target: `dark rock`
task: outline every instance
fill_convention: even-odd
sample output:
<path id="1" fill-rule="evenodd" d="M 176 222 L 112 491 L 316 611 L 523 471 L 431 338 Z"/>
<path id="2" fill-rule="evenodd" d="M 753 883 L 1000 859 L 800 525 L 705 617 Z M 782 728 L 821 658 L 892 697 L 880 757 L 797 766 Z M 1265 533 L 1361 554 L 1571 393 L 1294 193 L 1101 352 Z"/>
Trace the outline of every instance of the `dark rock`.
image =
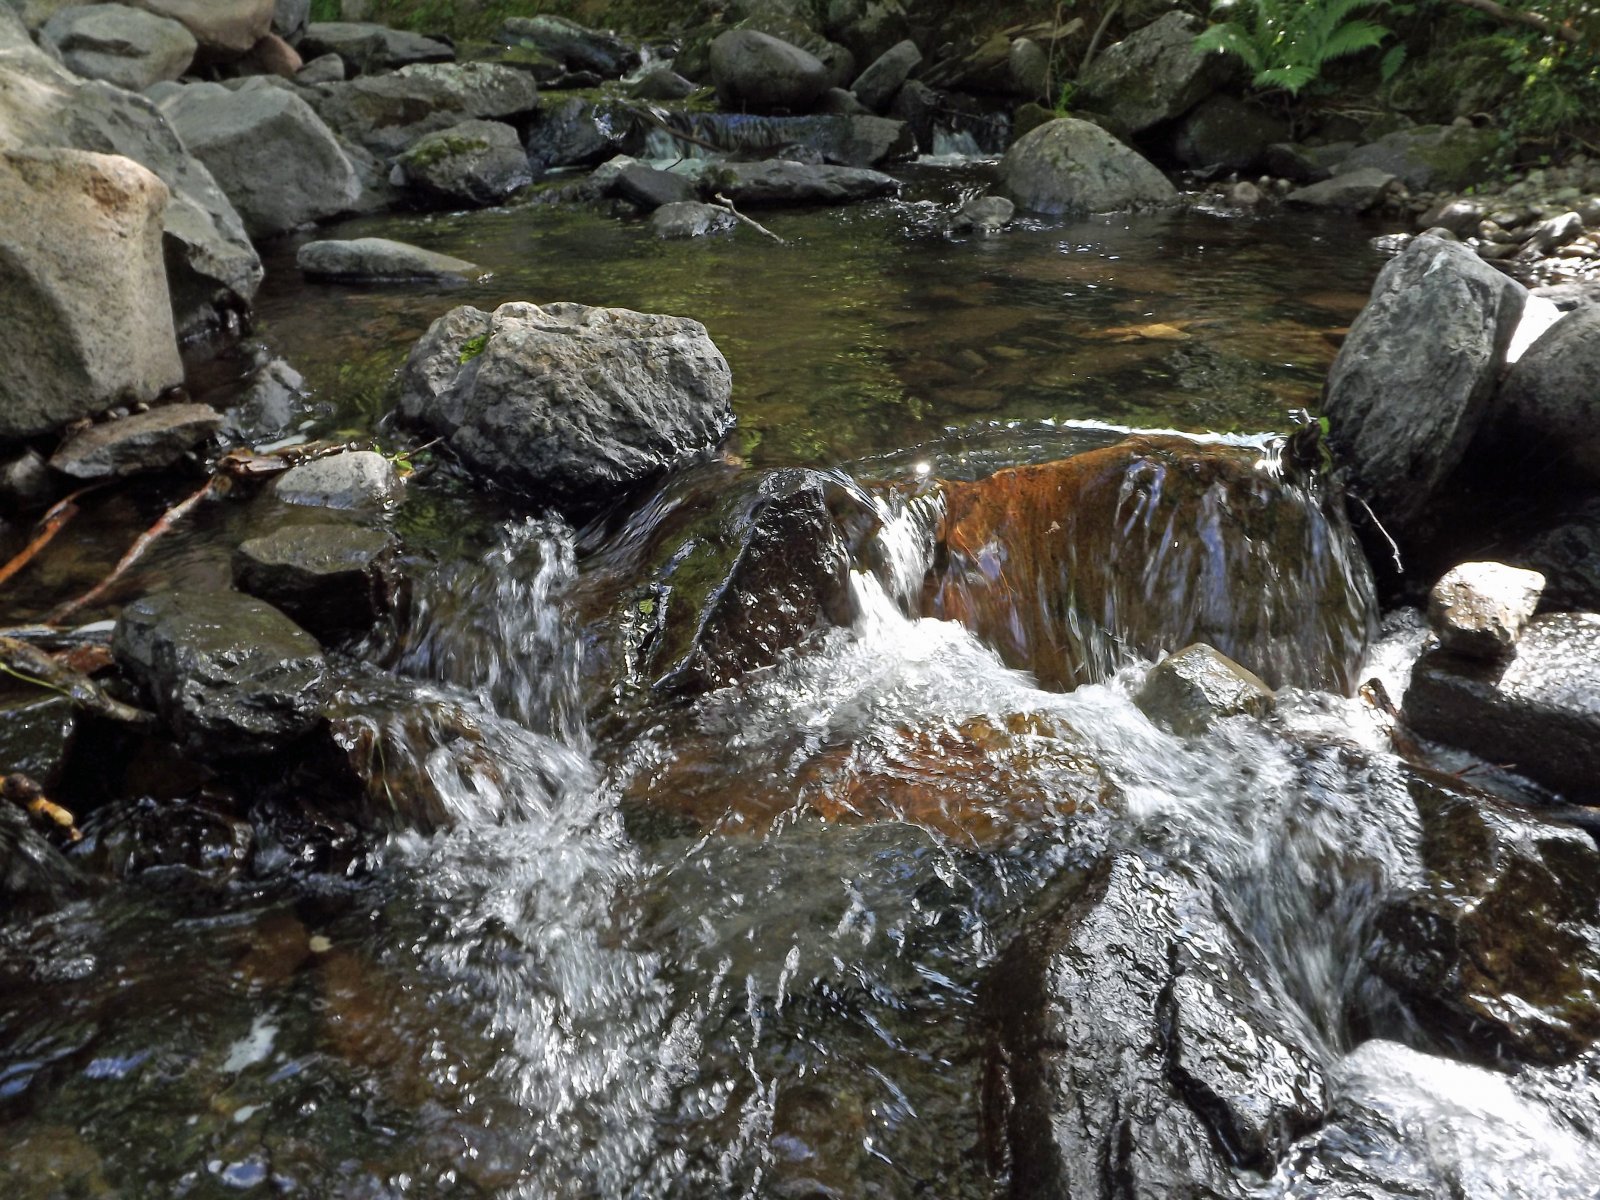
<path id="1" fill-rule="evenodd" d="M 1428 1018 L 1496 1065 L 1505 1057 L 1543 1062 L 1565 1061 L 1600 1039 L 1600 853 L 1588 835 L 1466 788 L 1450 777 L 1413 778 L 1411 788 L 1422 822 L 1423 880 L 1411 894 L 1392 902 L 1381 915 L 1374 964 L 1378 973 Z"/>
<path id="2" fill-rule="evenodd" d="M 305 243 L 297 252 L 296 265 L 307 278 L 335 282 L 362 283 L 417 282 L 460 283 L 472 280 L 480 274 L 479 268 L 470 262 L 408 244 L 381 238 L 362 238 L 346 241 L 328 240 Z"/>
<path id="3" fill-rule="evenodd" d="M 1134 134 L 1181 116 L 1228 81 L 1237 69 L 1229 55 L 1195 53 L 1194 42 L 1203 24 L 1190 13 L 1172 11 L 1103 50 L 1077 82 L 1083 104 L 1105 114 Z"/>
<path id="4" fill-rule="evenodd" d="M 731 231 L 739 224 L 735 216 L 723 207 L 697 202 L 665 204 L 651 215 L 651 226 L 657 237 L 665 239 L 690 238 Z"/>
<path id="5" fill-rule="evenodd" d="M 161 80 L 176 80 L 189 68 L 197 48 L 196 40 L 182 24 L 120 3 L 69 6 L 56 12 L 40 30 L 40 42 L 53 48 L 67 67 L 80 76 L 103 81 L 136 92 Z"/>
<path id="6" fill-rule="evenodd" d="M 1322 209 L 1353 214 L 1365 213 L 1381 205 L 1390 194 L 1397 181 L 1393 175 L 1378 168 L 1366 168 L 1336 175 L 1321 182 L 1311 184 L 1288 193 L 1284 201 L 1291 206 Z"/>
<path id="7" fill-rule="evenodd" d="M 1244 1194 L 1230 1167 L 1237 1164 L 1268 1172 L 1296 1136 L 1315 1126 L 1324 1112 L 1324 1078 L 1317 1054 L 1298 1037 L 1288 1003 L 1273 990 L 1254 950 L 1226 920 L 1209 888 L 1176 867 L 1164 868 L 1123 852 L 1097 873 L 1078 900 L 1028 930 L 994 967 L 986 984 L 989 1006 L 999 1014 L 1002 1048 L 986 1098 L 985 1125 L 1003 1136 L 1011 1167 L 1011 1193 L 1027 1197 L 1097 1194 L 1092 1181 L 1114 1178 L 1125 1196 L 1239 1197 Z"/>
<path id="8" fill-rule="evenodd" d="M 1594 383 L 1600 376 L 1600 305 L 1585 305 L 1560 318 L 1507 371 L 1495 404 L 1494 441 L 1502 452 L 1511 447 L 1536 463 L 1541 477 L 1556 471 L 1585 486 L 1600 482 L 1600 395 Z"/>
<path id="9" fill-rule="evenodd" d="M 31 828 L 23 808 L 0 798 L 0 919 L 34 916 L 47 912 L 70 900 L 81 888 L 81 877 L 69 861 L 47 839 Z"/>
<path id="10" fill-rule="evenodd" d="M 143 797 L 102 806 L 84 820 L 83 841 L 74 848 L 73 859 L 85 870 L 103 878 L 126 880 L 139 876 L 167 891 L 182 888 L 221 889 L 244 873 L 256 841 L 250 824 L 224 804 L 204 799 L 159 801 Z"/>
<path id="11" fill-rule="evenodd" d="M 1012 146 L 1000 164 L 1001 184 L 1020 207 L 1046 213 L 1111 211 L 1173 202 L 1178 195 L 1159 169 L 1096 125 L 1072 118 L 1059 118 L 1031 131 Z"/>
<path id="12" fill-rule="evenodd" d="M 670 466 L 714 448 L 733 424 L 730 371 L 700 323 L 683 318 L 561 303 L 542 306 L 511 302 L 491 313 L 460 307 L 436 321 L 414 347 L 402 374 L 401 412 L 441 433 L 464 462 L 505 484 L 539 495 L 570 511 L 597 508 Z"/>
<path id="13" fill-rule="evenodd" d="M 1518 565 L 1540 572 L 1547 580 L 1543 597 L 1545 605 L 1554 608 L 1595 612 L 1600 610 L 1600 503 L 1591 503 L 1558 519 L 1531 540 L 1506 556 Z"/>
<path id="14" fill-rule="evenodd" d="M 837 166 L 804 164 L 780 159 L 754 163 L 729 163 L 708 177 L 717 189 L 736 204 L 746 205 L 825 204 L 845 204 L 896 194 L 900 188 L 898 182 L 890 176 L 869 169 Z"/>
<path id="15" fill-rule="evenodd" d="M 117 623 L 112 645 L 119 665 L 149 695 L 167 728 L 195 755 L 204 757 L 267 752 L 311 730 L 317 722 L 324 680 L 324 659 L 317 641 L 277 610 L 253 598 L 229 591 L 155 593 L 126 605 Z"/>
<path id="16" fill-rule="evenodd" d="M 1429 596 L 1428 619 L 1444 651 L 1465 657 L 1495 662 L 1513 656 L 1518 638 L 1537 609 L 1545 581 L 1541 574 L 1492 562 L 1474 562 L 1455 567 L 1436 583 Z"/>
<path id="17" fill-rule="evenodd" d="M 1271 689 L 1257 676 L 1209 646 L 1197 643 L 1165 658 L 1152 669 L 1136 698 L 1137 705 L 1154 721 L 1183 736 L 1198 735 L 1211 727 L 1217 720 L 1240 715 L 1262 716 L 1271 711 L 1276 700 Z"/>
<path id="18" fill-rule="evenodd" d="M 1562 613 L 1536 617 L 1526 628 L 1509 663 L 1469 660 L 1440 649 L 1429 652 L 1416 662 L 1403 704 L 1404 718 L 1418 734 L 1470 751 L 1492 762 L 1512 764 L 1519 772 L 1558 791 L 1576 803 L 1600 803 L 1600 614 Z"/>
<path id="19" fill-rule="evenodd" d="M 1288 133 L 1288 126 L 1283 120 L 1231 96 L 1212 96 L 1202 102 L 1180 121 L 1174 139 L 1174 151 L 1178 161 L 1192 167 L 1206 169 L 1215 175 L 1254 171 L 1264 163 L 1269 145 L 1282 142 Z"/>
<path id="20" fill-rule="evenodd" d="M 628 87 L 628 94 L 636 98 L 653 101 L 666 102 L 684 99 L 694 92 L 696 85 L 666 66 L 658 66 L 647 72 Z"/>
<path id="21" fill-rule="evenodd" d="M 1336 175 L 1358 170 L 1374 169 L 1395 176 L 1413 190 L 1440 190 L 1460 188 L 1482 181 L 1500 147 L 1500 134 L 1494 128 L 1450 125 L 1446 126 L 1424 126 L 1397 131 L 1367 145 L 1355 148 L 1336 168 Z"/>
<path id="22" fill-rule="evenodd" d="M 463 63 L 417 64 L 383 75 L 318 86 L 307 98 L 321 117 L 340 135 L 380 155 L 391 156 L 403 151 L 421 136 L 469 119 L 517 121 L 538 109 L 538 86 L 529 74 L 496 63 Z"/>
<path id="23" fill-rule="evenodd" d="M 924 152 L 931 152 L 933 147 L 935 122 L 941 115 L 942 105 L 940 93 L 921 81 L 913 79 L 907 81 L 897 92 L 888 113 L 891 118 L 905 122 L 912 132 L 918 147 Z"/>
<path id="24" fill-rule="evenodd" d="M 702 143 L 709 143 L 736 159 L 775 158 L 859 167 L 871 166 L 915 153 L 915 140 L 904 122 L 864 114 L 849 115 L 827 114 L 793 117 L 741 114 L 674 113 L 667 118 L 672 130 Z"/>
<path id="25" fill-rule="evenodd" d="M 50 467 L 74 479 L 117 478 L 170 466 L 217 432 L 222 424 L 222 416 L 204 404 L 172 404 L 90 427 L 68 439 L 51 458 Z"/>
<path id="26" fill-rule="evenodd" d="M 533 174 L 519 135 L 512 126 L 495 121 L 470 120 L 422 137 L 396 159 L 396 166 L 407 184 L 430 199 L 441 203 L 487 206 L 500 203 L 518 189 L 532 182 Z"/>
<path id="27" fill-rule="evenodd" d="M 310 415 L 306 400 L 308 393 L 303 376 L 282 358 L 270 358 L 259 365 L 251 375 L 237 403 L 223 413 L 223 431 L 228 437 L 249 441 L 264 441 L 281 435 Z"/>
<path id="28" fill-rule="evenodd" d="M 884 3 L 880 0 L 830 0 L 825 6 L 824 30 L 830 38 L 845 45 L 863 62 L 871 62 L 898 42 L 915 34 L 910 14 L 902 3 Z"/>
<path id="29" fill-rule="evenodd" d="M 0 776 L 20 774 L 46 787 L 53 786 L 65 759 L 69 742 L 75 727 L 72 703 L 67 697 L 45 693 L 48 698 L 40 700 L 31 696 L 20 702 L 14 697 L 0 712 Z M 0 796 L 0 808 L 9 802 Z"/>
<path id="30" fill-rule="evenodd" d="M 1345 143 L 1315 146 L 1296 143 L 1280 142 L 1267 146 L 1263 155 L 1262 167 L 1266 173 L 1299 184 L 1319 183 L 1331 177 L 1334 168 L 1353 148 L 1353 144 Z"/>
<path id="31" fill-rule="evenodd" d="M 526 148 L 529 163 L 537 171 L 563 167 L 595 165 L 621 154 L 633 153 L 643 149 L 644 136 L 635 119 L 623 106 L 573 97 L 544 110 L 529 131 Z"/>
<path id="32" fill-rule="evenodd" d="M 1333 447 L 1348 467 L 1355 487 L 1402 548 L 1424 527 L 1441 488 L 1454 473 L 1486 417 L 1500 367 L 1523 310 L 1527 292 L 1461 244 L 1420 236 L 1382 269 L 1366 307 L 1353 324 L 1328 377 L 1323 406 L 1330 422 Z"/>
<path id="33" fill-rule="evenodd" d="M 682 175 L 655 169 L 639 163 L 623 168 L 616 181 L 615 190 L 620 197 L 644 211 L 652 211 L 668 204 L 689 202 L 697 199 L 698 191 L 693 181 Z"/>
<path id="34" fill-rule="evenodd" d="M 364 635 L 393 609 L 393 569 L 397 544 L 392 534 L 351 524 L 287 525 L 267 535 L 244 542 L 236 550 L 233 563 L 234 583 L 240 590 L 272 604 L 326 644 Z"/>
<path id="35" fill-rule="evenodd" d="M 273 493 L 282 503 L 341 509 L 355 509 L 379 506 L 393 499 L 399 486 L 393 462 L 375 451 L 347 451 L 300 464 L 279 476 L 273 487 Z"/>
<path id="36" fill-rule="evenodd" d="M 455 52 L 449 45 L 413 33 L 376 24 L 353 22 L 319 22 L 309 24 L 299 45 L 302 55 L 308 59 L 335 53 L 345 65 L 349 76 L 377 74 L 420 63 L 445 63 L 455 61 Z"/>
<path id="37" fill-rule="evenodd" d="M 1486 207 L 1477 200 L 1453 199 L 1436 205 L 1418 219 L 1418 228 L 1424 230 L 1434 227 L 1442 227 L 1459 237 L 1474 235 L 1486 214 Z"/>
<path id="38" fill-rule="evenodd" d="M 886 112 L 899 89 L 922 62 L 922 55 L 915 43 L 907 39 L 896 44 L 872 62 L 851 84 L 850 90 L 863 105 L 876 112 Z"/>
<path id="39" fill-rule="evenodd" d="M 1106 678 L 1133 654 L 1149 658 L 1203 641 L 1277 685 L 1305 686 L 1349 694 L 1373 632 L 1375 602 L 1370 574 L 1337 500 L 1258 470 L 1260 451 L 1202 445 L 1180 438 L 1138 437 L 1056 462 L 1008 469 L 974 482 L 944 482 L 946 513 L 938 531 L 934 572 L 925 591 L 923 614 L 961 622 L 997 651 L 1008 666 L 1033 672 L 1043 687 L 1064 690 Z M 1239 594 L 1256 598 L 1249 606 L 1231 602 Z M 1004 559 L 1003 578 L 989 564 Z"/>
<path id="40" fill-rule="evenodd" d="M 741 29 L 722 33 L 711 44 L 711 68 L 719 102 L 730 109 L 763 112 L 778 111 L 807 112 L 833 82 L 826 67 L 818 58 L 788 43 L 762 33 Z"/>
<path id="41" fill-rule="evenodd" d="M 638 48 L 609 33 L 593 30 L 558 16 L 509 17 L 502 26 L 501 39 L 508 44 L 530 46 L 562 64 L 567 70 L 592 72 L 602 79 L 615 79 L 638 66 L 641 60 Z"/>
<path id="42" fill-rule="evenodd" d="M 859 101 L 853 93 L 841 88 L 834 87 L 826 90 L 815 106 L 816 112 L 821 115 L 856 116 L 873 116 L 872 111 Z"/>

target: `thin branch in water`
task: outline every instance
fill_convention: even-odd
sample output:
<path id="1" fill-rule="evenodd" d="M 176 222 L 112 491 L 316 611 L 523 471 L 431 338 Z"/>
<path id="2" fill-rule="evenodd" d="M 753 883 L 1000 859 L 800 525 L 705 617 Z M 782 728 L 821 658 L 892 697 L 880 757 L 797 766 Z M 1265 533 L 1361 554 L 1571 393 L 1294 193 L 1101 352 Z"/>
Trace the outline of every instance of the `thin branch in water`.
<path id="1" fill-rule="evenodd" d="M 752 219 L 737 211 L 732 202 L 723 193 L 717 193 L 714 198 L 715 203 L 727 211 L 740 221 L 781 245 L 789 245 L 787 241 Z"/>
<path id="2" fill-rule="evenodd" d="M 5 584 L 45 548 L 78 511 L 76 501 L 85 494 L 104 486 L 104 481 L 79 489 L 58 501 L 45 513 L 36 526 L 34 535 L 23 549 L 0 568 L 0 587 Z"/>
<path id="3" fill-rule="evenodd" d="M 185 499 L 167 510 L 158 521 L 140 536 L 129 550 L 104 579 L 92 589 L 73 600 L 63 603 L 49 613 L 46 618 L 48 624 L 58 624 L 79 610 L 99 600 L 154 543 L 219 486 L 222 476 L 212 476 L 202 487 Z"/>
<path id="4" fill-rule="evenodd" d="M 154 715 L 114 699 L 92 680 L 37 648 L 13 638 L 0 636 L 0 672 L 26 683 L 53 691 L 69 699 L 75 707 L 116 722 L 148 727 L 156 722 Z"/>

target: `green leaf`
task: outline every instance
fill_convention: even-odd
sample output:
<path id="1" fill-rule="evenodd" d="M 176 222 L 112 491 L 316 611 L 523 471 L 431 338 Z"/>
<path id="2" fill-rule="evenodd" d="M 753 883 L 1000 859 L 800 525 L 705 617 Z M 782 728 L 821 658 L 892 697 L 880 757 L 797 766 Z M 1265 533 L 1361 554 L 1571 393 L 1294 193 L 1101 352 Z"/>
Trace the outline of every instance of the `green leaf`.
<path id="1" fill-rule="evenodd" d="M 1385 82 L 1391 80 L 1403 64 L 1406 58 L 1406 47 L 1403 43 L 1392 46 L 1384 55 L 1380 64 L 1380 77 Z"/>

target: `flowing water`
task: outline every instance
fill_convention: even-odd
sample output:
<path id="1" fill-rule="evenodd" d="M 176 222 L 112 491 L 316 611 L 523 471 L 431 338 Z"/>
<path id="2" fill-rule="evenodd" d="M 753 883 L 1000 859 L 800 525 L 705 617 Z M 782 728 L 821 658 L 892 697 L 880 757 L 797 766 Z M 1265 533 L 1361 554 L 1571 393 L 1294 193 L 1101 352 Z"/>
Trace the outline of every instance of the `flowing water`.
<path id="1" fill-rule="evenodd" d="M 1263 963 L 1259 994 L 1327 1065 L 1332 1114 L 1273 1175 L 1237 1169 L 1235 1186 L 1266 1196 L 1356 1196 L 1379 1163 L 1399 1196 L 1594 1196 L 1600 1149 L 1582 1116 L 1599 1088 L 1576 1068 L 1499 1073 L 1447 1059 L 1448 1042 L 1399 1012 L 1363 965 L 1379 904 L 1420 877 L 1419 830 L 1403 767 L 1359 700 L 1286 689 L 1275 721 L 1232 720 L 1191 739 L 1157 728 L 1133 702 L 1150 664 L 1136 652 L 1106 659 L 1095 683 L 1045 690 L 962 623 L 918 615 L 943 503 L 918 480 L 969 479 L 1111 443 L 1119 426 L 1219 431 L 1250 450 L 1307 404 L 1377 265 L 1352 228 L 1185 216 L 1028 225 L 988 241 L 940 234 L 935 209 L 971 183 L 962 173 L 919 171 L 909 200 L 843 212 L 773 214 L 767 223 L 795 243 L 656 244 L 635 223 L 552 208 L 355 222 L 348 233 L 384 233 L 476 259 L 492 277 L 465 291 L 338 291 L 294 283 L 285 252 L 271 264 L 258 335 L 308 377 L 303 434 L 350 430 L 395 444 L 388 379 L 412 340 L 450 303 L 566 299 L 688 314 L 705 322 L 733 365 L 740 427 L 731 451 L 750 468 L 824 466 L 878 518 L 849 578 L 855 620 L 728 689 L 661 703 L 595 690 L 592 603 L 625 586 L 677 512 L 742 469 L 674 482 L 619 523 L 579 531 L 439 472 L 418 474 L 391 520 L 406 541 L 406 598 L 393 633 L 345 665 L 343 742 L 378 763 L 380 836 L 232 812 L 203 786 L 183 788 L 182 813 L 240 828 L 241 864 L 225 873 L 132 857 L 114 882 L 46 919 L 0 926 L 0 1195 L 17 1196 L 989 1197 L 1006 1194 L 982 1100 L 994 1039 L 992 969 L 1011 942 L 1119 851 L 1203 877 Z M 8 600 L 22 618 L 103 566 L 169 496 L 158 488 L 87 506 L 83 539 Z M 244 502 L 217 504 L 162 548 L 129 586 L 216 586 L 237 538 L 283 513 Z M 1398 696 L 1421 633 L 1400 618 L 1374 643 L 1364 667 Z M 111 845 L 111 816 L 89 819 L 90 844 Z M 220 404 L 235 364 L 212 367 Z"/>

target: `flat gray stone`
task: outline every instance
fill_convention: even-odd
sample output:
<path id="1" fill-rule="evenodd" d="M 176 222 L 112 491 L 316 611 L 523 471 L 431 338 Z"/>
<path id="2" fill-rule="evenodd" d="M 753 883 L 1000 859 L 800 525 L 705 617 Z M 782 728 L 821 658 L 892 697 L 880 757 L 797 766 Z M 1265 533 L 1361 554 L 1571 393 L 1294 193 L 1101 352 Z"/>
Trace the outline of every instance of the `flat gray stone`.
<path id="1" fill-rule="evenodd" d="M 651 228 L 657 237 L 665 239 L 685 239 L 732 231 L 737 226 L 738 220 L 723 207 L 692 201 L 665 204 L 652 213 L 650 221 Z"/>
<path id="2" fill-rule="evenodd" d="M 1369 167 L 1350 171 L 1288 193 L 1284 202 L 1292 206 L 1323 209 L 1354 214 L 1367 212 L 1381 204 L 1396 180 L 1393 174 L 1376 167 Z"/>
<path id="3" fill-rule="evenodd" d="M 102 80 L 134 92 L 160 81 L 178 79 L 192 63 L 198 45 L 194 37 L 181 23 L 121 4 L 96 4 L 68 7 L 54 14 L 41 30 L 41 42 L 54 47 L 67 67 L 85 78 Z"/>
<path id="4" fill-rule="evenodd" d="M 307 59 L 335 53 L 344 63 L 351 77 L 390 71 L 413 64 L 453 62 L 456 53 L 449 45 L 417 34 L 376 24 L 359 22 L 313 22 L 307 26 L 298 48 Z"/>
<path id="5" fill-rule="evenodd" d="M 394 498 L 400 486 L 393 463 L 379 453 L 372 451 L 347 451 L 301 464 L 279 476 L 273 490 L 277 498 L 284 503 L 340 509 L 354 509 L 379 506 Z"/>
<path id="6" fill-rule="evenodd" d="M 333 282 L 356 283 L 395 283 L 418 282 L 459 283 L 475 279 L 482 271 L 473 263 L 402 242 L 381 238 L 362 238 L 349 240 L 326 240 L 307 243 L 297 251 L 296 265 L 307 278 Z"/>
<path id="7" fill-rule="evenodd" d="M 222 425 L 222 416 L 205 404 L 171 404 L 90 427 L 72 436 L 51 458 L 50 466 L 63 474 L 82 480 L 116 478 L 167 467 L 215 434 Z"/>

